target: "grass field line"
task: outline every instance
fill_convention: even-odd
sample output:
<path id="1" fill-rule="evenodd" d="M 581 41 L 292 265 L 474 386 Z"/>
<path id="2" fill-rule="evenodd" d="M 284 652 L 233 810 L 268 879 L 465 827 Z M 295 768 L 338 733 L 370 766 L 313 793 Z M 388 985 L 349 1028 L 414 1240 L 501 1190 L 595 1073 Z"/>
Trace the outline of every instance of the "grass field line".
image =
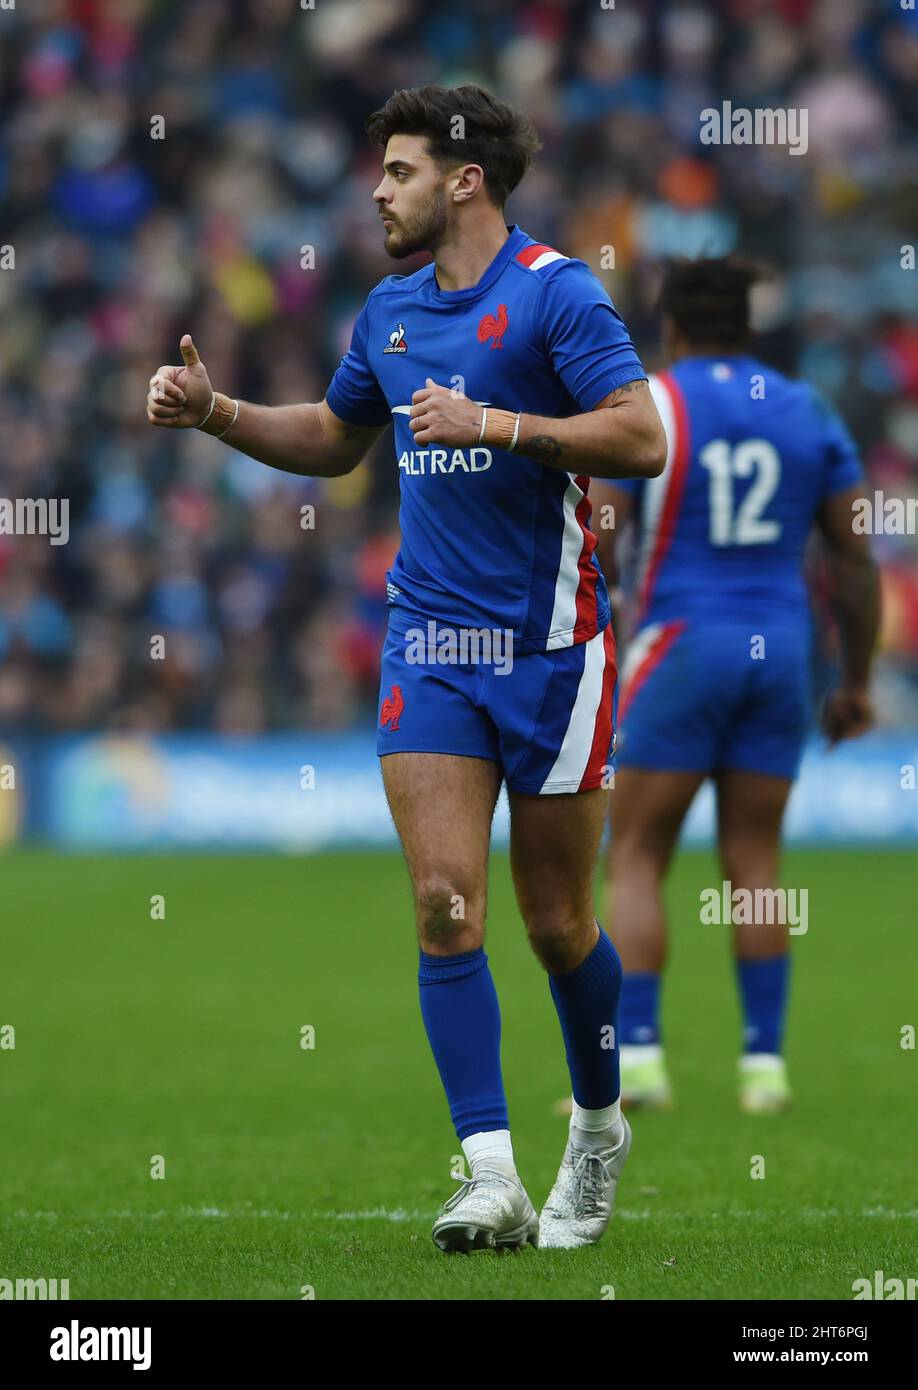
<path id="1" fill-rule="evenodd" d="M 433 1219 L 438 1209 L 414 1209 L 378 1207 L 351 1211 L 288 1211 L 277 1209 L 259 1209 L 245 1206 L 233 1209 L 183 1206 L 167 1210 L 133 1210 L 129 1209 L 72 1213 L 64 1213 L 47 1210 L 7 1212 L 6 1217 L 17 1220 L 48 1220 L 52 1221 L 157 1220 L 168 1218 L 227 1219 L 231 1220 L 262 1219 L 305 1222 L 328 1221 L 376 1221 L 394 1223 L 420 1222 Z M 674 1211 L 664 1207 L 639 1209 L 617 1208 L 615 1221 L 640 1221 L 660 1217 L 666 1220 L 680 1222 L 734 1220 L 767 1221 L 783 1218 L 814 1221 L 877 1219 L 905 1221 L 918 1219 L 918 1209 L 897 1210 L 880 1205 L 849 1209 L 805 1207 L 783 1211 L 774 1209 L 713 1211 L 700 1210 Z"/>

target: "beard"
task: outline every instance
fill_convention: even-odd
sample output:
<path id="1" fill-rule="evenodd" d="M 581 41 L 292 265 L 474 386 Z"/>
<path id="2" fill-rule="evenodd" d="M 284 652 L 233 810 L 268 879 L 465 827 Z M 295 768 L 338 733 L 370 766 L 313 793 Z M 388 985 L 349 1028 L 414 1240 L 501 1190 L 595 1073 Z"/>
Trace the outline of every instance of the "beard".
<path id="1" fill-rule="evenodd" d="M 401 259 L 421 251 L 434 252 L 441 242 L 446 232 L 448 223 L 446 194 L 442 192 L 431 200 L 424 209 L 414 214 L 412 218 L 388 231 L 385 238 L 385 250 L 392 259 Z"/>

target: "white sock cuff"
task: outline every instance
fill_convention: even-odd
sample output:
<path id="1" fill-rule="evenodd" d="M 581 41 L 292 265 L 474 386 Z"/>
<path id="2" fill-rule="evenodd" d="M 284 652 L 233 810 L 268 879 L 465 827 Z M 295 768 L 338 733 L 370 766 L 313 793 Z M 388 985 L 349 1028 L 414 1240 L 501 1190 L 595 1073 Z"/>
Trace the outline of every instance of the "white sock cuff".
<path id="1" fill-rule="evenodd" d="M 652 1044 L 621 1044 L 619 1051 L 619 1057 L 620 1065 L 626 1065 L 631 1066 L 643 1063 L 656 1063 L 663 1060 L 663 1049 L 661 1043 Z"/>
<path id="2" fill-rule="evenodd" d="M 746 1053 L 739 1058 L 739 1070 L 743 1072 L 749 1070 L 761 1071 L 766 1070 L 779 1071 L 783 1069 L 785 1065 L 783 1056 L 779 1054 L 763 1053 Z"/>
<path id="3" fill-rule="evenodd" d="M 575 1100 L 572 1101 L 571 1126 L 589 1132 L 599 1132 L 607 1130 L 616 1125 L 620 1119 L 620 1099 L 616 1099 L 611 1105 L 600 1109 L 589 1109 L 581 1107 Z"/>
<path id="4" fill-rule="evenodd" d="M 477 1167 L 498 1166 L 516 1172 L 510 1130 L 497 1130 L 476 1133 L 467 1137 L 460 1142 L 473 1176 Z"/>

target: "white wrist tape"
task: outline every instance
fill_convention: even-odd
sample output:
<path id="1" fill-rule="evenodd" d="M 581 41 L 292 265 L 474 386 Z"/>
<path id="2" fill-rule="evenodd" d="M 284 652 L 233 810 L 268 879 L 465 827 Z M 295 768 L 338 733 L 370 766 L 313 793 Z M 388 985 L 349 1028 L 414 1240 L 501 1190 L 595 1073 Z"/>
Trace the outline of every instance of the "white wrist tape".
<path id="1" fill-rule="evenodd" d="M 201 421 L 197 424 L 196 428 L 201 428 L 209 420 L 210 416 L 213 412 L 216 402 L 216 392 L 212 391 L 212 396 L 209 408 L 206 414 Z"/>
<path id="2" fill-rule="evenodd" d="M 235 399 L 234 404 L 235 409 L 232 418 L 223 431 L 214 437 L 218 439 L 222 439 L 231 427 L 235 424 L 238 417 L 239 409 L 239 401 Z"/>

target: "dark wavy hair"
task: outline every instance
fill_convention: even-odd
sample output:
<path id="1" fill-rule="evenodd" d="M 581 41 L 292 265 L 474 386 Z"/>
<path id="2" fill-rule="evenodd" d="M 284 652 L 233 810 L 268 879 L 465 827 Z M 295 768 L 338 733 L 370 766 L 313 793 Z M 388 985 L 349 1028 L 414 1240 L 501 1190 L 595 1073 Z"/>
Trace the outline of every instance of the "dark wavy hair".
<path id="1" fill-rule="evenodd" d="M 522 114 L 481 87 L 469 84 L 453 88 L 433 85 L 396 91 L 383 106 L 369 117 L 365 127 L 371 143 L 384 148 L 390 137 L 397 134 L 426 136 L 429 153 L 443 172 L 461 162 L 481 165 L 488 197 L 501 209 L 530 166 L 534 154 L 542 146 L 533 127 Z M 463 117 L 464 139 L 454 138 L 456 116 Z"/>
<path id="2" fill-rule="evenodd" d="M 673 321 L 681 335 L 692 344 L 734 349 L 745 347 L 751 335 L 749 316 L 749 293 L 753 285 L 765 277 L 765 269 L 749 260 L 734 255 L 722 257 L 700 258 L 671 258 L 665 262 L 658 304 L 659 311 Z"/>

